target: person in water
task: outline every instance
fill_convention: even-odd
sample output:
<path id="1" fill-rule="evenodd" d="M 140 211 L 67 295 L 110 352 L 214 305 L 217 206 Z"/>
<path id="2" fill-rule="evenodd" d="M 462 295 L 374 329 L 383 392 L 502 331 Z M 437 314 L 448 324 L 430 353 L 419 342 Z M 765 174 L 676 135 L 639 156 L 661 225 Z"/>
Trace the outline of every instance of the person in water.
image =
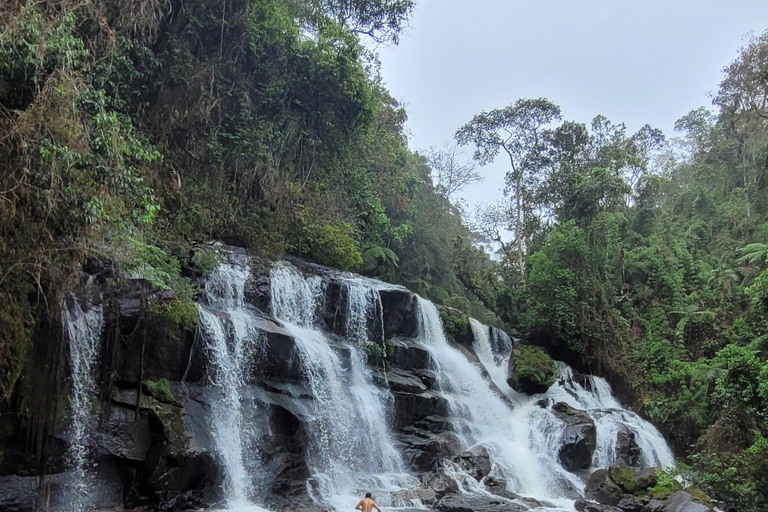
<path id="1" fill-rule="evenodd" d="M 371 512 L 375 508 L 378 512 L 382 512 L 376 503 L 371 497 L 371 492 L 365 494 L 365 498 L 361 500 L 355 508 L 355 510 L 359 510 L 363 512 Z"/>

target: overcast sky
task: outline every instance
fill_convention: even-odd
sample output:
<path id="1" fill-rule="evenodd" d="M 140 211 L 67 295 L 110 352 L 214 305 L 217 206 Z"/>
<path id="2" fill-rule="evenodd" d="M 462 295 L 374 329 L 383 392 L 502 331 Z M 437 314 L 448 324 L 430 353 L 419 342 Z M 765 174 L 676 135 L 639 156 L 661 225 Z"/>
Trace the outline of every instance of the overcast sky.
<path id="1" fill-rule="evenodd" d="M 562 107 L 564 118 L 589 123 L 596 114 L 603 114 L 615 123 L 624 122 L 631 133 L 647 123 L 672 136 L 674 122 L 687 112 L 702 105 L 711 106 L 710 96 L 722 78 L 722 68 L 734 58 L 748 32 L 760 33 L 768 27 L 768 0 L 418 0 L 409 28 L 397 47 L 379 49 L 384 80 L 392 94 L 406 104 L 411 148 L 423 149 L 451 142 L 454 131 L 479 111 L 503 107 L 522 97 L 546 97 Z M 465 191 L 464 196 L 470 205 L 500 199 L 505 167 L 501 161 L 482 170 L 485 180 Z"/>

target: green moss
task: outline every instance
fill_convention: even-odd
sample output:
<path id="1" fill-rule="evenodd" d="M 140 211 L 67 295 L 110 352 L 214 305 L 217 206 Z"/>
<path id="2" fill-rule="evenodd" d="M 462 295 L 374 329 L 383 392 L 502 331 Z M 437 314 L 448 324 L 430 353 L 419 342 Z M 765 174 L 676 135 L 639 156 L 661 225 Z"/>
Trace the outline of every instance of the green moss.
<path id="1" fill-rule="evenodd" d="M 541 349 L 537 347 L 529 345 L 522 345 L 515 348 L 514 355 L 515 370 L 512 376 L 512 387 L 518 391 L 532 387 L 538 390 L 547 389 L 554 383 L 556 375 L 556 369 L 553 360 Z"/>
<path id="2" fill-rule="evenodd" d="M 657 484 L 649 489 L 648 490 L 652 498 L 663 499 L 683 489 L 682 485 L 669 473 L 662 470 L 657 470 Z"/>
<path id="3" fill-rule="evenodd" d="M 172 330 L 183 328 L 187 330 L 193 330 L 197 325 L 199 318 L 198 310 L 194 302 L 190 300 L 173 300 L 173 301 L 150 305 L 148 309 L 149 312 L 162 318 L 168 327 Z"/>
<path id="4" fill-rule="evenodd" d="M 176 398 L 170 387 L 170 382 L 164 378 L 156 381 L 147 381 L 144 383 L 144 387 L 148 395 L 166 403 L 176 403 Z"/>
<path id="5" fill-rule="evenodd" d="M 219 265 L 221 261 L 220 255 L 215 250 L 208 248 L 200 248 L 194 252 L 191 261 L 194 268 L 199 274 L 205 277 L 209 276 Z"/>
<path id="6" fill-rule="evenodd" d="M 458 312 L 458 310 L 451 310 L 444 308 L 439 308 L 439 312 L 443 325 L 446 336 L 455 340 L 462 335 L 468 332 L 469 326 L 469 320 L 468 316 L 462 313 L 457 314 L 451 314 L 454 312 Z"/>
<path id="7" fill-rule="evenodd" d="M 611 472 L 611 478 L 629 494 L 635 494 L 638 489 L 638 485 L 636 480 L 637 468 L 625 467 L 627 468 L 618 468 Z"/>

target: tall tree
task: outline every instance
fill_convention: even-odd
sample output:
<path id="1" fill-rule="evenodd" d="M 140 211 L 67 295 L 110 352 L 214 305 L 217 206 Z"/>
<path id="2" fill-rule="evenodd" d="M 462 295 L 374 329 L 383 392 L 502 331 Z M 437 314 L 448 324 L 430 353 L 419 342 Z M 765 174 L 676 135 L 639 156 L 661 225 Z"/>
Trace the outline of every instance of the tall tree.
<path id="1" fill-rule="evenodd" d="M 460 145 L 475 145 L 474 159 L 481 165 L 492 163 L 501 152 L 505 153 L 509 159 L 510 167 L 506 175 L 506 193 L 513 195 L 515 212 L 513 227 L 517 249 L 517 263 L 521 278 L 521 282 L 525 283 L 524 256 L 525 236 L 524 223 L 525 203 L 535 185 L 535 179 L 545 165 L 547 158 L 545 130 L 549 124 L 562 118 L 559 106 L 544 98 L 536 99 L 521 99 L 504 108 L 478 114 L 456 132 L 455 137 Z"/>

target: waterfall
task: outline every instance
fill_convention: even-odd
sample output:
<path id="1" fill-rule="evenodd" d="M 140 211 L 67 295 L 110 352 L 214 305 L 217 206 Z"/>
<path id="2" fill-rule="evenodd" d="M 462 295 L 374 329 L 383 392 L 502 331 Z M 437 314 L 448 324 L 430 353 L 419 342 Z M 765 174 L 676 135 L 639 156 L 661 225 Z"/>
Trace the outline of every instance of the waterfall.
<path id="1" fill-rule="evenodd" d="M 243 256 L 229 255 L 229 261 L 224 263 L 210 276 L 205 285 L 205 305 L 197 304 L 200 315 L 200 328 L 207 343 L 207 348 L 213 367 L 210 379 L 218 394 L 212 404 L 212 429 L 218 454 L 225 472 L 225 496 L 229 508 L 253 507 L 250 503 L 260 492 L 254 485 L 261 464 L 258 443 L 263 425 L 259 418 L 260 407 L 253 399 L 248 389 L 248 379 L 253 358 L 261 347 L 258 331 L 253 328 L 253 313 L 244 306 L 244 288 L 249 272 L 248 260 Z"/>
<path id="2" fill-rule="evenodd" d="M 616 461 L 616 439 L 619 429 L 624 428 L 635 434 L 635 439 L 641 449 L 641 465 L 669 467 L 674 464 L 674 455 L 661 434 L 652 424 L 631 411 L 625 410 L 613 396 L 609 385 L 604 379 L 593 376 L 583 376 L 591 385 L 587 388 L 573 379 L 573 370 L 563 363 L 557 362 L 558 377 L 556 382 L 544 396 L 555 402 L 565 402 L 575 408 L 585 410 L 595 422 L 597 430 L 597 447 L 593 460 L 593 468 L 606 467 Z"/>
<path id="3" fill-rule="evenodd" d="M 494 355 L 494 350 L 489 337 L 490 331 L 489 327 L 482 324 L 474 318 L 469 318 L 470 324 L 474 337 L 474 349 L 480 361 L 488 372 L 493 383 L 502 391 L 508 393 L 512 391 L 506 382 L 507 372 L 507 359 L 500 357 Z M 509 347 L 511 350 L 511 341 Z"/>
<path id="4" fill-rule="evenodd" d="M 69 468 L 72 473 L 72 480 L 67 488 L 69 495 L 67 501 L 72 512 L 82 512 L 88 505 L 88 496 L 91 486 L 88 448 L 89 434 L 93 427 L 90 423 L 95 417 L 97 391 L 94 372 L 100 355 L 100 343 L 103 326 L 103 310 L 101 305 L 87 307 L 73 295 L 69 301 L 62 301 L 61 307 L 64 333 L 69 343 L 69 361 L 71 370 L 72 392 L 69 403 L 71 419 L 69 434 L 70 442 L 66 457 Z"/>
<path id="5" fill-rule="evenodd" d="M 422 343 L 429 352 L 438 380 L 438 384 L 449 404 L 453 422 L 466 447 L 478 444 L 485 446 L 491 454 L 493 465 L 492 474 L 508 481 L 508 489 L 518 493 L 551 500 L 566 497 L 560 479 L 581 483 L 578 478 L 562 469 L 549 454 L 536 449 L 531 437 L 540 433 L 527 428 L 526 422 L 490 389 L 480 370 L 468 361 L 462 353 L 448 344 L 436 306 L 427 300 L 419 299 L 422 331 Z M 555 433 L 549 433 L 549 438 L 554 437 Z M 489 340 L 485 335 L 485 344 Z M 546 441 L 546 434 L 542 440 Z"/>
<path id="6" fill-rule="evenodd" d="M 317 310 L 321 305 L 323 290 L 319 278 L 304 278 L 293 265 L 281 264 L 273 269 L 271 277 L 271 300 L 272 314 L 281 321 L 296 340 L 303 372 L 314 400 L 313 415 L 308 425 L 309 443 L 308 461 L 312 474 L 310 492 L 314 499 L 337 510 L 354 507 L 362 492 L 387 493 L 415 483 L 413 478 L 404 472 L 400 455 L 392 442 L 385 406 L 391 399 L 385 391 L 375 386 L 368 375 L 370 371 L 361 352 L 369 341 L 366 334 L 368 318 L 376 308 L 372 293 L 358 282 L 347 282 L 349 301 L 346 330 L 352 339 L 341 340 L 324 333 L 316 326 Z"/>
<path id="7" fill-rule="evenodd" d="M 489 329 L 473 318 L 469 320 L 475 337 L 475 351 L 494 383 L 518 404 L 512 414 L 515 430 L 520 431 L 520 438 L 527 438 L 535 452 L 547 454 L 548 458 L 556 461 L 560 444 L 559 438 L 563 425 L 549 410 L 540 406 L 541 399 L 550 404 L 564 402 L 574 408 L 584 410 L 596 424 L 597 440 L 592 465 L 594 469 L 607 467 L 617 460 L 617 434 L 622 428 L 631 431 L 641 449 L 640 465 L 668 467 L 674 464 L 674 456 L 660 432 L 651 424 L 636 414 L 623 408 L 613 396 L 609 385 L 604 379 L 592 376 L 583 376 L 584 381 L 590 383 L 586 387 L 574 379 L 573 369 L 561 362 L 556 362 L 557 376 L 555 384 L 543 395 L 526 396 L 515 392 L 506 385 L 506 376 L 508 357 L 502 359 L 494 356 L 488 336 Z M 569 481 L 576 488 L 580 488 L 572 478 L 568 477 L 562 483 Z"/>

